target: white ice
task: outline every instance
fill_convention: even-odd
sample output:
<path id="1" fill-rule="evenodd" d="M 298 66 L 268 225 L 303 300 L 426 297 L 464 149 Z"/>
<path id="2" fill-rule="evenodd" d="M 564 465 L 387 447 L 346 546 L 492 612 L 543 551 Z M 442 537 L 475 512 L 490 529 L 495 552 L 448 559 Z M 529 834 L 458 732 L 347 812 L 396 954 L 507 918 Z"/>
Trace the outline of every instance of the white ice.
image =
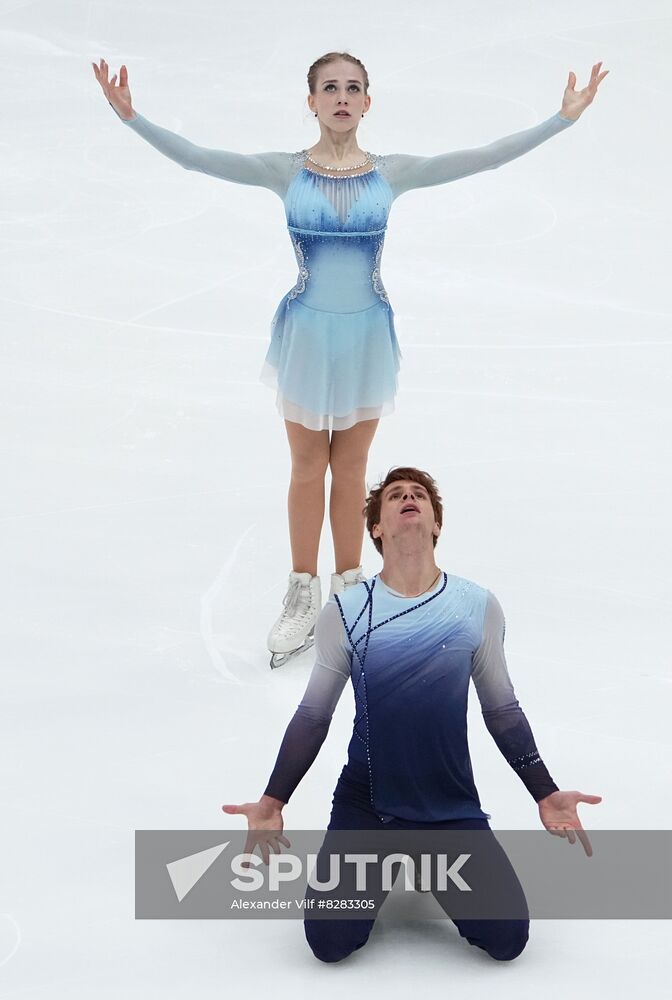
<path id="1" fill-rule="evenodd" d="M 127 63 L 134 106 L 149 119 L 206 146 L 251 151 L 302 149 L 318 138 L 305 98 L 307 67 L 326 50 L 346 48 L 366 62 L 373 101 L 358 138 L 373 152 L 432 153 L 482 144 L 535 123 L 558 111 L 570 69 L 581 88 L 599 59 L 610 72 L 578 124 L 499 170 L 405 195 L 393 206 L 382 268 L 404 354 L 396 413 L 383 420 L 371 451 L 369 482 L 401 462 L 428 469 L 441 485 L 447 511 L 438 564 L 492 588 L 505 608 L 509 670 L 545 761 L 560 786 L 604 796 L 580 812 L 588 830 L 670 828 L 670 472 L 669 125 L 671 13 L 661 0 L 438 2 L 247 3 L 2 0 L 2 270 L 2 676 L 0 992 L 3 998 L 312 996 L 444 994 L 525 998 L 669 996 L 669 922 L 651 920 L 533 921 L 528 947 L 514 963 L 498 963 L 461 940 L 450 921 L 381 918 L 366 947 L 338 967 L 314 959 L 298 921 L 135 921 L 133 893 L 133 830 L 238 828 L 220 805 L 259 797 L 311 667 L 311 653 L 271 673 L 264 638 L 278 611 L 290 567 L 286 512 L 289 452 L 271 392 L 258 381 L 274 309 L 297 275 L 281 202 L 273 193 L 183 171 L 118 121 L 94 78 L 91 62 Z M 539 828 L 537 807 L 487 734 L 472 694 L 469 738 L 477 785 L 494 829 Z M 288 828 L 323 827 L 351 728 L 351 693 L 345 690 L 324 748 L 284 813 Z M 327 522 L 319 561 L 325 589 L 333 566 Z M 381 563 L 367 538 L 363 566 L 371 576 Z"/>

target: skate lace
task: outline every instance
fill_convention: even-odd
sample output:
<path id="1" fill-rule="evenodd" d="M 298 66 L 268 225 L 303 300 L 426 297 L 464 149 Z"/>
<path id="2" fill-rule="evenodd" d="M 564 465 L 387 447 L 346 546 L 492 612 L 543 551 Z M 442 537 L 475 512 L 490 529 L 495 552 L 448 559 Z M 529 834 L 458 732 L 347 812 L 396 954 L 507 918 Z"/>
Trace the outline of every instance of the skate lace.
<path id="1" fill-rule="evenodd" d="M 302 585 L 300 581 L 296 580 L 291 583 L 283 600 L 286 616 L 292 618 L 296 617 L 299 613 L 304 612 L 310 608 L 310 588 Z M 304 603 L 304 607 L 299 606 Z M 305 589 L 305 595 L 302 593 Z"/>

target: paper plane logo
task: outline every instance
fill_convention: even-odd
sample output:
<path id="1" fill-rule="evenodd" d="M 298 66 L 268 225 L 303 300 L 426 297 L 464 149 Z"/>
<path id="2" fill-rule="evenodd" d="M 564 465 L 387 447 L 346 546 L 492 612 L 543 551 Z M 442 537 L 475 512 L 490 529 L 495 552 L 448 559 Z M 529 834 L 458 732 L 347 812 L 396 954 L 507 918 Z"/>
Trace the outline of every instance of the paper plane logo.
<path id="1" fill-rule="evenodd" d="M 181 902 L 212 865 L 230 842 L 228 841 L 199 852 L 165 864 L 179 903 Z"/>

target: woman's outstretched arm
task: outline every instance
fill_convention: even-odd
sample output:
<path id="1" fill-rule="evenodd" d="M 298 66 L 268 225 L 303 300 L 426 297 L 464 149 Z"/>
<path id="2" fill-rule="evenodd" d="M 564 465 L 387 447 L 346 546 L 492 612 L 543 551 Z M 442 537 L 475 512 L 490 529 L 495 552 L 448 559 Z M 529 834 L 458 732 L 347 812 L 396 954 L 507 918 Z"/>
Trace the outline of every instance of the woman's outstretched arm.
<path id="1" fill-rule="evenodd" d="M 415 156 L 404 154 L 394 154 L 381 158 L 381 171 L 387 177 L 395 197 L 411 189 L 440 184 L 483 171 L 494 169 L 524 154 L 573 124 L 594 98 L 599 85 L 609 71 L 600 72 L 601 62 L 593 65 L 588 85 L 580 91 L 575 91 L 576 75 L 570 71 L 560 111 L 536 126 L 508 135 L 482 147 L 460 150 L 434 156 Z"/>
<path id="2" fill-rule="evenodd" d="M 109 82 L 107 78 L 108 68 L 103 59 L 99 67 L 93 64 L 95 74 L 111 107 L 122 121 L 163 154 L 186 169 L 200 172 L 239 184 L 261 186 L 272 190 L 283 199 L 289 183 L 291 168 L 291 154 L 283 152 L 264 152 L 256 154 L 243 154 L 231 151 L 199 146 L 177 134 L 152 122 L 142 115 L 137 113 L 132 106 L 127 69 L 122 64 L 119 85 L 115 86 L 116 73 Z"/>
<path id="3" fill-rule="evenodd" d="M 559 111 L 544 122 L 525 130 L 508 135 L 482 147 L 453 151 L 433 156 L 422 156 L 406 154 L 393 154 L 383 157 L 383 172 L 391 186 L 395 197 L 411 189 L 447 183 L 482 171 L 494 169 L 526 153 L 553 136 L 574 124 L 573 120 L 564 118 Z"/>

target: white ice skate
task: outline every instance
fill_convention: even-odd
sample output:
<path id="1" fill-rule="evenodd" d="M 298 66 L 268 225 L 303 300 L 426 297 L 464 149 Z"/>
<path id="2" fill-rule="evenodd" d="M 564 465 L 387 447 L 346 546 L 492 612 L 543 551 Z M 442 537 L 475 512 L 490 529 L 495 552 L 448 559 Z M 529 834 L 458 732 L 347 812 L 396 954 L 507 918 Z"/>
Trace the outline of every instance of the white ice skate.
<path id="1" fill-rule="evenodd" d="M 331 585 L 329 598 L 341 593 L 346 589 L 366 579 L 361 565 L 353 569 L 346 570 L 343 574 L 333 573 L 331 577 Z"/>
<path id="2" fill-rule="evenodd" d="M 289 586 L 283 601 L 284 609 L 269 633 L 267 643 L 271 654 L 270 665 L 272 669 L 282 665 L 295 656 L 312 647 L 314 640 L 314 626 L 321 609 L 321 582 L 319 576 L 312 576 L 308 573 L 299 573 L 292 571 L 289 576 Z"/>

